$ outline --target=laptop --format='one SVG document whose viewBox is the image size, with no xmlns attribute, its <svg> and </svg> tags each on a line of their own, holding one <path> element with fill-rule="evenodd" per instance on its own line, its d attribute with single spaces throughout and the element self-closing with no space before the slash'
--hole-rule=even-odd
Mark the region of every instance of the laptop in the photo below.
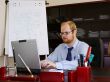
<svg viewBox="0 0 110 82">
<path fill-rule="evenodd" d="M 38 53 L 38 51 L 36 41 L 35 39 L 30 39 L 32 40 L 25 40 L 13 41 L 11 42 L 13 53 L 14 60 L 17 70 L 17 74 L 30 74 L 29 70 L 27 69 L 29 68 L 33 75 L 34 74 L 39 74 L 41 69 L 40 60 Z"/>
</svg>

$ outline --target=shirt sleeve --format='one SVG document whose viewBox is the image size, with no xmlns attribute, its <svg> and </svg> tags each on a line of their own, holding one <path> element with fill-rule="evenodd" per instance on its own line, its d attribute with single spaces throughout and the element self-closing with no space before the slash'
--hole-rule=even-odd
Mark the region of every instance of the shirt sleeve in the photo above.
<svg viewBox="0 0 110 82">
<path fill-rule="evenodd" d="M 56 47 L 54 51 L 49 55 L 47 59 L 48 59 L 54 62 L 58 62 L 58 57 L 57 59 L 59 52 L 60 54 L 60 46 L 59 46 L 57 47 Z"/>
<path fill-rule="evenodd" d="M 71 70 L 76 70 L 76 69 L 78 65 L 78 61 L 76 60 L 70 61 L 64 60 L 66 61 L 56 62 L 56 68 L 58 69 Z"/>
</svg>

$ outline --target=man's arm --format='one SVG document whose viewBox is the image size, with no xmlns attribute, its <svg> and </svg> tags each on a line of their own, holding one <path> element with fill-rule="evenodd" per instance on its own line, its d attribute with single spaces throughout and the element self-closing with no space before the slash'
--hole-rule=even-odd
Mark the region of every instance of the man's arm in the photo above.
<svg viewBox="0 0 110 82">
<path fill-rule="evenodd" d="M 71 70 L 75 70 L 76 69 L 78 65 L 78 61 L 77 60 L 69 61 L 64 60 L 66 61 L 57 62 L 53 62 L 49 60 L 44 60 L 41 65 L 43 66 L 41 67 L 53 69 L 58 69 Z"/>
<path fill-rule="evenodd" d="M 77 68 L 78 64 L 78 60 L 68 61 L 64 60 L 66 61 L 56 62 L 56 68 L 58 69 L 71 70 L 75 70 Z"/>
</svg>

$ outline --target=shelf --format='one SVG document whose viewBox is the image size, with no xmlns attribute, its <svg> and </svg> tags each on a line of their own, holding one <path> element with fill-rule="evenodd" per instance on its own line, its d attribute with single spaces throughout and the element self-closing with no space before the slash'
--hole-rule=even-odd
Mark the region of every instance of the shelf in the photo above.
<svg viewBox="0 0 110 82">
<path fill-rule="evenodd" d="M 104 57 L 104 67 L 110 67 L 110 62 L 109 64 L 110 60 L 110 57 Z"/>
<path fill-rule="evenodd" d="M 110 55 L 104 55 L 104 57 L 110 57 Z"/>
</svg>

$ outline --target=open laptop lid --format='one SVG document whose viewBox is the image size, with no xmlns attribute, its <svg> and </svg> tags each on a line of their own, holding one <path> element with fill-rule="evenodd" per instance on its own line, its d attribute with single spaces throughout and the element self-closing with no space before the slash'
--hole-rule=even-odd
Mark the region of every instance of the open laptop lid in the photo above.
<svg viewBox="0 0 110 82">
<path fill-rule="evenodd" d="M 24 64 L 21 60 L 19 56 L 19 54 L 29 68 L 31 69 L 32 73 L 35 73 L 33 72 L 38 73 L 41 68 L 39 54 L 38 56 L 38 51 L 36 41 L 37 40 L 33 39 L 31 40 L 27 40 L 13 41 L 11 42 L 13 51 L 14 61 L 16 64 L 17 70 L 18 72 L 22 72 L 25 71 L 23 72 L 27 71 L 28 73 L 28 70 L 27 70 L 25 65 Z"/>
</svg>

